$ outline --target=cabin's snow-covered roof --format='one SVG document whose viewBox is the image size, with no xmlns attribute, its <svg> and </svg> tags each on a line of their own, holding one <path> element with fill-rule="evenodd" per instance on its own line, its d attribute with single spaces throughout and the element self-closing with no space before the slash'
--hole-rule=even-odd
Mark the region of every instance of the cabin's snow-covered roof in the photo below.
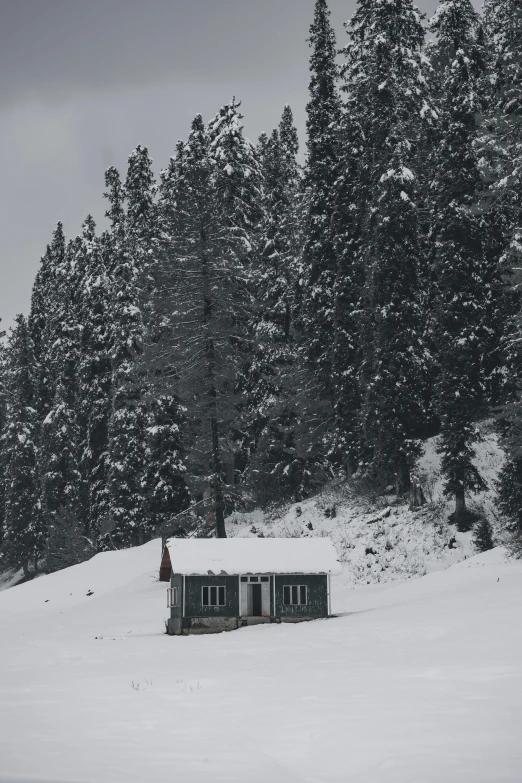
<svg viewBox="0 0 522 783">
<path fill-rule="evenodd" d="M 329 538 L 238 538 L 220 539 L 185 539 L 171 538 L 167 542 L 173 573 L 191 575 L 224 574 L 228 575 L 284 573 L 289 574 L 340 574 L 341 568 L 334 545 Z"/>
</svg>

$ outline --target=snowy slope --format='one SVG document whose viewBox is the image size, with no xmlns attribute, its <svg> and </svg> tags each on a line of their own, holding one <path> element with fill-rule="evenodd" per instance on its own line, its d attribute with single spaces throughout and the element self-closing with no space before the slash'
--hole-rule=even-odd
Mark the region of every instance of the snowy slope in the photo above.
<svg viewBox="0 0 522 783">
<path fill-rule="evenodd" d="M 436 452 L 437 438 L 426 441 L 417 472 L 421 478 L 429 504 L 420 511 L 409 512 L 407 504 L 395 505 L 393 497 L 363 498 L 345 482 L 331 485 L 314 498 L 266 513 L 257 510 L 249 514 L 235 513 L 227 521 L 227 531 L 229 536 L 271 536 L 280 537 L 303 536 L 317 537 L 323 535 L 330 537 L 336 546 L 339 558 L 347 565 L 346 578 L 353 585 L 384 583 L 421 575 L 447 567 L 475 554 L 470 533 L 460 534 L 447 522 L 454 505 L 443 497 L 443 482 L 440 473 L 440 459 Z M 482 425 L 484 441 L 478 446 L 475 462 L 488 486 L 488 490 L 469 499 L 468 503 L 471 508 L 485 512 L 495 528 L 496 522 L 494 509 L 495 481 L 505 456 L 487 422 Z M 335 508 L 335 518 L 331 517 L 331 508 Z"/>
<path fill-rule="evenodd" d="M 332 581 L 335 618 L 292 626 L 265 625 L 212 636 L 169 637 L 164 634 L 165 584 L 156 582 L 161 548 L 157 540 L 139 548 L 99 555 L 88 562 L 0 593 L 0 780 L 138 783 L 239 781 L 253 783 L 521 783 L 520 705 L 522 701 L 522 563 L 506 563 L 501 549 L 409 582 L 352 589 L 346 572 Z"/>
</svg>

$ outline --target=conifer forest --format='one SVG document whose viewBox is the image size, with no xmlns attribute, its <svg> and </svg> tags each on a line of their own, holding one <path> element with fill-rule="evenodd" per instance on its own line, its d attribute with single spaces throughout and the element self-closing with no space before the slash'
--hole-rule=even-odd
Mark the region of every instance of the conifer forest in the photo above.
<svg viewBox="0 0 522 783">
<path fill-rule="evenodd" d="M 469 508 L 469 499 L 485 486 L 473 459 L 481 437 L 478 422 L 491 418 L 507 457 L 498 482 L 498 513 L 514 551 L 522 552 L 522 329 L 520 283 L 522 239 L 522 0 L 486 0 L 482 14 L 467 0 L 444 0 L 428 21 L 409 0 L 360 0 L 344 31 L 333 31 L 327 0 L 317 0 L 309 34 L 310 70 L 304 157 L 289 104 L 281 108 L 280 125 L 251 143 L 244 135 L 240 97 L 233 97 L 210 118 L 187 118 L 187 134 L 156 178 L 148 148 L 136 146 L 124 172 L 110 166 L 103 182 L 108 227 L 101 232 L 88 214 L 79 236 L 69 237 L 61 222 L 52 227 L 32 289 L 30 312 L 19 317 L 0 343 L 0 566 L 23 569 L 26 578 L 80 562 L 97 552 L 134 546 L 164 535 L 226 537 L 225 519 L 232 511 L 306 499 L 332 479 L 351 481 L 362 491 L 393 493 L 409 502 L 422 441 L 437 434 L 445 491 L 453 504 L 453 521 L 461 532 L 476 528 L 485 541 L 491 533 Z"/>
</svg>

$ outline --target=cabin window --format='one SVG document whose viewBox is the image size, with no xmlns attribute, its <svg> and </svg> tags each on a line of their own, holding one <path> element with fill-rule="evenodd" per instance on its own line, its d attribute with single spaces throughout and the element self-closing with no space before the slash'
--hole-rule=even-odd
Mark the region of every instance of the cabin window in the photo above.
<svg viewBox="0 0 522 783">
<path fill-rule="evenodd" d="M 226 591 L 224 586 L 202 586 L 202 606 L 224 606 L 226 602 Z"/>
<path fill-rule="evenodd" d="M 179 587 L 171 587 L 173 588 L 168 588 L 167 593 L 167 608 L 171 608 L 179 606 Z"/>
<path fill-rule="evenodd" d="M 308 603 L 307 588 L 305 585 L 285 585 L 283 588 L 283 599 L 284 605 L 305 605 Z"/>
</svg>

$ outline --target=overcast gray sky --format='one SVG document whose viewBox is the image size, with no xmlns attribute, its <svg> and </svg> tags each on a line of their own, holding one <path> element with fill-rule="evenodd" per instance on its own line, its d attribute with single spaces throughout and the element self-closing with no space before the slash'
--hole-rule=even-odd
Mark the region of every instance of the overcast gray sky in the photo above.
<svg viewBox="0 0 522 783">
<path fill-rule="evenodd" d="M 178 138 L 186 138 L 193 117 L 199 112 L 208 120 L 233 94 L 242 101 L 246 134 L 254 141 L 263 130 L 268 132 L 277 124 L 285 103 L 292 105 L 303 148 L 308 76 L 308 30 L 313 16 L 314 0 L 0 0 L 0 315 L 3 327 L 10 325 L 15 314 L 28 311 L 33 278 L 57 220 L 63 221 L 67 236 L 75 236 L 89 211 L 100 224 L 103 214 L 103 172 L 110 165 L 116 165 L 124 175 L 128 155 L 138 143 L 148 146 L 156 174 L 167 165 Z M 329 0 L 339 45 L 347 39 L 342 23 L 351 16 L 355 0 Z M 420 0 L 420 9 L 431 14 L 437 0 Z"/>
</svg>

